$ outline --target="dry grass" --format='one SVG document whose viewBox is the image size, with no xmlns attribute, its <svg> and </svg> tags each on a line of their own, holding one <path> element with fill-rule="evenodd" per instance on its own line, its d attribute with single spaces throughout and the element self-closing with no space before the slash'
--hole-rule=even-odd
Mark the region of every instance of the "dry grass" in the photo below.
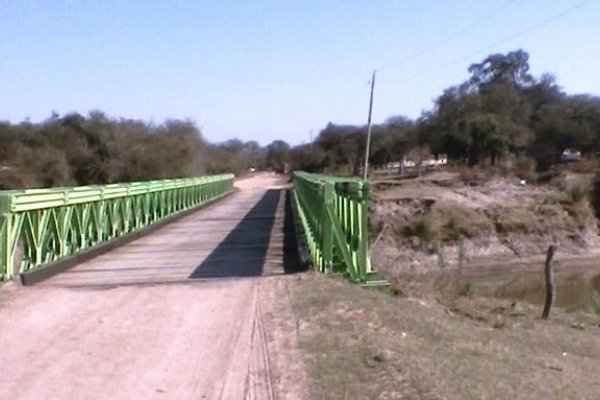
<svg viewBox="0 0 600 400">
<path fill-rule="evenodd" d="M 500 177 L 505 178 L 515 178 L 520 180 L 524 180 L 529 183 L 536 183 L 540 177 L 536 171 L 536 164 L 534 160 L 529 158 L 514 158 L 509 162 L 493 166 L 477 166 L 471 167 L 464 165 L 459 165 L 452 168 L 452 171 L 457 173 L 460 179 L 464 182 L 470 185 L 481 185 L 490 181 L 491 179 Z"/>
<path fill-rule="evenodd" d="M 525 165 L 515 169 L 511 178 L 496 178 L 502 171 L 476 169 L 463 172 L 453 184 L 441 186 L 428 181 L 413 181 L 378 192 L 371 216 L 387 228 L 373 251 L 373 264 L 396 283 L 393 296 L 364 290 L 315 276 L 312 291 L 305 296 L 326 296 L 327 300 L 306 314 L 306 335 L 311 338 L 326 337 L 325 342 L 313 344 L 315 352 L 326 353 L 325 346 L 332 346 L 351 358 L 361 380 L 370 383 L 348 382 L 349 392 L 336 392 L 333 384 L 322 383 L 314 398 L 445 398 L 449 399 L 596 398 L 600 388 L 596 372 L 600 363 L 600 275 L 594 255 L 586 262 L 575 256 L 598 248 L 597 223 L 586 191 L 590 175 L 559 171 L 544 185 L 520 184 L 515 178 L 519 168 L 532 172 Z M 560 244 L 560 254 L 557 264 L 558 299 L 550 321 L 540 320 L 544 291 L 542 275 L 543 253 L 550 242 Z M 330 375 L 336 374 L 336 385 L 342 385 L 342 372 L 334 367 L 337 358 L 333 352 L 314 382 L 327 382 Z M 351 334 L 356 338 L 368 338 L 367 342 L 356 340 L 346 347 L 344 337 Z M 459 276 L 457 270 L 458 260 L 465 260 Z M 476 186 L 460 184 L 462 178 Z"/>
<path fill-rule="evenodd" d="M 495 169 L 491 168 L 460 166 L 461 167 L 456 167 L 453 171 L 458 173 L 460 180 L 470 185 L 477 185 L 482 184 L 488 181 L 493 177 L 498 175 L 499 171 Z"/>
<path fill-rule="evenodd" d="M 597 375 L 600 356 L 600 318 L 569 314 L 557 311 L 549 321 L 538 320 L 539 308 L 505 301 L 477 298 L 459 298 L 453 303 L 440 304 L 433 298 L 420 299 L 396 297 L 390 294 L 360 287 L 311 273 L 294 283 L 289 289 L 299 324 L 299 342 L 310 370 L 311 399 L 505 399 L 570 398 L 595 399 L 600 391 Z"/>
<path fill-rule="evenodd" d="M 575 204 L 583 202 L 587 198 L 588 194 L 588 189 L 583 186 L 579 185 L 575 185 L 567 188 L 567 200 L 569 204 Z"/>
<path fill-rule="evenodd" d="M 565 189 L 550 185 L 535 186 L 518 184 L 514 179 L 496 179 L 476 187 L 467 187 L 456 182 L 453 186 L 441 186 L 431 181 L 411 181 L 395 187 L 375 192 L 376 201 L 371 209 L 372 233 L 375 238 L 387 226 L 386 236 L 392 235 L 399 246 L 429 250 L 432 244 L 439 243 L 446 245 L 455 243 L 461 238 L 473 239 L 495 237 L 500 242 L 512 241 L 514 235 L 520 235 L 518 240 L 522 242 L 522 234 L 537 240 L 548 236 L 557 237 L 566 237 L 595 232 L 593 209 L 590 204 L 587 187 L 583 182 L 589 178 L 572 174 L 561 176 Z"/>
<path fill-rule="evenodd" d="M 526 208 L 497 207 L 497 208 L 489 213 L 494 222 L 496 230 L 499 234 L 506 234 L 514 232 L 521 233 L 535 233 L 541 230 L 535 214 Z"/>
<path fill-rule="evenodd" d="M 449 203 L 438 203 L 433 206 L 428 216 L 434 230 L 438 232 L 437 239 L 444 241 L 456 241 L 462 236 L 470 238 L 491 233 L 494 228 L 484 213 L 480 210 L 458 204 L 447 202 Z"/>
</svg>

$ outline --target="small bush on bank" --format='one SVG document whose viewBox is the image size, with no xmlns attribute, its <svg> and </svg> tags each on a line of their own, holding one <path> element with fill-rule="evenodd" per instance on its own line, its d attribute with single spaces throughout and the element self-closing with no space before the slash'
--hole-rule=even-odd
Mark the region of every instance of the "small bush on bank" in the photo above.
<svg viewBox="0 0 600 400">
<path fill-rule="evenodd" d="M 443 227 L 445 235 L 449 240 L 454 241 L 458 240 L 461 236 L 461 228 L 459 223 L 455 217 L 451 216 Z"/>
<path fill-rule="evenodd" d="M 588 194 L 588 190 L 584 187 L 579 185 L 575 185 L 568 188 L 567 189 L 567 199 L 568 203 L 572 205 L 575 204 L 579 203 L 584 200 L 587 196 Z"/>
<path fill-rule="evenodd" d="M 460 237 L 473 238 L 489 232 L 493 231 L 493 226 L 483 212 L 469 207 L 457 204 L 436 204 L 432 210 L 430 215 L 431 221 L 434 221 L 434 231 L 438 232 L 440 241 L 458 241 Z"/>
<path fill-rule="evenodd" d="M 496 231 L 500 234 L 517 233 L 525 233 L 525 234 L 538 232 L 539 228 L 535 214 L 529 210 L 522 208 L 504 208 L 504 207 L 497 210 L 491 217 L 493 218 Z"/>
<path fill-rule="evenodd" d="M 580 200 L 580 201 L 564 206 L 564 207 L 568 214 L 572 219 L 572 224 L 574 224 L 576 229 L 584 229 L 590 220 L 595 215 L 588 201 Z"/>
<path fill-rule="evenodd" d="M 423 242 L 429 242 L 434 238 L 434 233 L 429 220 L 424 217 L 421 217 L 413 222 L 405 228 L 405 235 L 411 237 L 409 236 L 414 236 L 419 238 Z"/>
</svg>

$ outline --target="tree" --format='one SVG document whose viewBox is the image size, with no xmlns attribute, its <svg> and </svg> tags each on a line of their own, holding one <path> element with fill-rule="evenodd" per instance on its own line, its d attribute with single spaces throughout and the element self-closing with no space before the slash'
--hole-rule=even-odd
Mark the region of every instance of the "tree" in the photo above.
<svg viewBox="0 0 600 400">
<path fill-rule="evenodd" d="M 464 160 L 471 166 L 484 162 L 494 164 L 510 151 L 519 153 L 534 141 L 534 133 L 529 125 L 531 120 L 532 106 L 525 92 L 529 91 L 533 95 L 542 93 L 541 86 L 534 89 L 536 81 L 529 73 L 528 54 L 521 49 L 507 54 L 494 54 L 487 57 L 480 63 L 473 64 L 469 67 L 470 79 L 463 83 L 449 88 L 436 100 L 436 105 L 433 111 L 424 115 L 419 122 L 419 137 L 429 145 L 434 153 L 444 152 L 453 159 Z M 545 85 L 550 84 L 546 77 Z"/>
<path fill-rule="evenodd" d="M 284 141 L 280 140 L 276 140 L 271 143 L 267 146 L 266 153 L 266 167 L 282 173 L 286 171 L 289 156 L 290 148 L 289 144 Z"/>
<path fill-rule="evenodd" d="M 324 170 L 326 166 L 325 165 L 326 156 L 321 147 L 313 143 L 303 144 L 290 149 L 290 159 L 291 165 L 294 170 L 303 170 L 303 171 L 316 173 Z"/>
<path fill-rule="evenodd" d="M 319 134 L 316 140 L 317 145 L 320 146 L 325 153 L 327 167 L 331 169 L 331 172 L 344 174 L 357 175 L 364 159 L 364 155 L 366 144 L 366 129 L 362 127 L 351 126 L 347 125 L 337 125 L 330 123 Z"/>
<path fill-rule="evenodd" d="M 522 90 L 522 94 L 526 98 L 530 105 L 534 114 L 536 112 L 542 107 L 548 104 L 561 102 L 566 97 L 556 82 L 556 77 L 549 73 L 544 73 L 534 84 Z"/>
<path fill-rule="evenodd" d="M 491 84 L 503 83 L 513 87 L 519 88 L 526 87 L 534 83 L 534 78 L 529 74 L 528 53 L 521 49 L 510 52 L 506 55 L 500 54 L 494 54 L 490 55 L 480 63 L 473 64 L 467 69 L 472 76 L 468 82 L 468 87 L 480 89 L 485 86 Z"/>
</svg>

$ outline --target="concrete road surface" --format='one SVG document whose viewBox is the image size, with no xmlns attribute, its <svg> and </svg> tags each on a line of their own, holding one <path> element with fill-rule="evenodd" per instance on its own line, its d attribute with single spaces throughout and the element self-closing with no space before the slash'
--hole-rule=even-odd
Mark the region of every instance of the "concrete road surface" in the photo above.
<svg viewBox="0 0 600 400">
<path fill-rule="evenodd" d="M 237 181 L 238 192 L 222 201 L 166 226 L 152 234 L 91 260 L 36 286 L 25 288 L 10 284 L 0 288 L 0 399 L 250 399 L 301 398 L 294 390 L 283 391 L 277 386 L 281 379 L 275 373 L 282 362 L 276 354 L 278 339 L 270 346 L 266 337 L 277 339 L 277 335 L 265 331 L 264 314 L 275 315 L 275 301 L 283 301 L 275 291 L 281 290 L 284 272 L 294 272 L 295 265 L 289 228 L 289 219 L 283 218 L 286 201 L 285 183 L 271 174 Z"/>
</svg>

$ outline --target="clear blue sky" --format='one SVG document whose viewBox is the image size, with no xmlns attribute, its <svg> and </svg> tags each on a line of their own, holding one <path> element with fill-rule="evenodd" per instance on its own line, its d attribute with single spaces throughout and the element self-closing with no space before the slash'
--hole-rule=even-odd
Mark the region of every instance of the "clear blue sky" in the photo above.
<svg viewBox="0 0 600 400">
<path fill-rule="evenodd" d="M 27 118 L 37 122 L 49 117 L 53 109 L 61 115 L 74 111 L 86 114 L 98 108 L 113 117 L 135 118 L 160 123 L 167 118 L 193 119 L 208 139 L 214 142 L 236 137 L 245 140 L 258 140 L 262 145 L 278 138 L 296 144 L 309 140 L 311 129 L 315 136 L 328 123 L 366 124 L 371 70 L 378 69 L 373 120 L 378 123 L 393 115 L 419 116 L 445 88 L 466 80 L 468 64 L 481 61 L 488 54 L 522 48 L 529 52 L 532 74 L 555 73 L 561 86 L 569 93 L 600 94 L 600 0 L 417 0 L 391 1 L 325 0 L 153 1 L 131 0 L 0 0 L 0 120 L 19 122 Z M 551 18 L 584 3 L 583 7 L 556 19 Z"/>
</svg>

